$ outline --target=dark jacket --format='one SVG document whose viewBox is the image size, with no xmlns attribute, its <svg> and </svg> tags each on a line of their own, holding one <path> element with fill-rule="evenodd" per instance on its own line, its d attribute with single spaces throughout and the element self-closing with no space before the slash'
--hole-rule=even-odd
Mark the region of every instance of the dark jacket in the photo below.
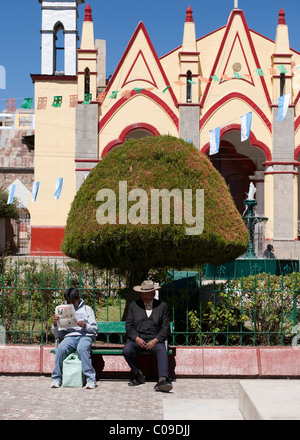
<svg viewBox="0 0 300 440">
<path fill-rule="evenodd" d="M 167 304 L 158 300 L 153 299 L 153 308 L 151 317 L 152 317 L 157 332 L 156 337 L 160 343 L 167 339 L 170 327 L 169 314 Z M 129 338 L 134 341 L 137 336 L 138 338 L 141 324 L 146 314 L 145 308 L 142 300 L 137 300 L 132 302 L 129 306 L 128 315 L 126 321 L 126 331 Z"/>
</svg>

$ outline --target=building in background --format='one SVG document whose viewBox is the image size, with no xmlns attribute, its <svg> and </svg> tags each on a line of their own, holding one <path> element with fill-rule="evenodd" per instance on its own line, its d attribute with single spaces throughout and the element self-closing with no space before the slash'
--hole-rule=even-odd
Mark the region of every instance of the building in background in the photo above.
<svg viewBox="0 0 300 440">
<path fill-rule="evenodd" d="M 300 258 L 300 246 L 298 240 L 299 197 L 300 109 L 300 53 L 290 48 L 288 30 L 284 11 L 280 10 L 278 23 L 274 23 L 275 42 L 249 28 L 243 11 L 237 8 L 232 11 L 225 26 L 197 39 L 192 9 L 188 6 L 183 24 L 183 36 L 182 45 L 173 49 L 170 41 L 170 52 L 159 58 L 143 23 L 138 24 L 114 73 L 107 84 L 105 80 L 105 40 L 95 40 L 91 5 L 86 5 L 80 45 L 77 49 L 78 32 L 77 27 L 78 13 L 83 0 L 48 1 L 38 0 L 42 5 L 42 62 L 41 73 L 31 75 L 35 85 L 35 182 L 39 182 L 39 191 L 35 202 L 30 202 L 28 206 L 31 218 L 31 254 L 59 255 L 67 217 L 74 196 L 88 173 L 112 148 L 120 148 L 127 139 L 168 134 L 188 140 L 209 157 L 228 184 L 237 207 L 242 214 L 250 181 L 256 186 L 257 213 L 268 218 L 264 240 L 273 242 L 278 258 Z M 247 113 L 252 116 L 247 139 L 241 137 L 241 127 Z M 283 119 L 278 123 L 278 103 L 282 100 L 287 103 Z M 221 133 L 216 151 L 212 152 L 212 135 L 217 130 Z M 61 186 L 59 197 L 54 197 L 58 178 Z M 58 40 L 63 42 L 63 48 L 57 46 Z"/>
</svg>

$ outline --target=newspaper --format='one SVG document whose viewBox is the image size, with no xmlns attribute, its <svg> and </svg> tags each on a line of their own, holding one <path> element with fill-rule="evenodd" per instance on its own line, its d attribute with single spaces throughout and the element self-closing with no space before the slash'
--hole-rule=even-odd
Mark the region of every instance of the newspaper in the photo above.
<svg viewBox="0 0 300 440">
<path fill-rule="evenodd" d="M 55 313 L 59 316 L 58 324 L 59 330 L 62 329 L 66 329 L 75 326 L 77 323 L 77 318 L 74 306 L 73 304 L 67 304 L 65 305 L 61 305 L 56 307 Z"/>
</svg>

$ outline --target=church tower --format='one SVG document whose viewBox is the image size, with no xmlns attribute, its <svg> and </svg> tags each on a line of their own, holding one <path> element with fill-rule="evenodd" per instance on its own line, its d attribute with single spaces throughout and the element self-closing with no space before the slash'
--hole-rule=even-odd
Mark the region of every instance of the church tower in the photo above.
<svg viewBox="0 0 300 440">
<path fill-rule="evenodd" d="M 193 18 L 193 12 L 190 6 L 188 6 L 184 28 L 182 49 L 179 53 L 180 75 L 179 79 L 185 83 L 186 83 L 186 87 L 181 87 L 181 92 L 179 106 L 179 119 L 180 123 L 179 132 L 181 138 L 185 140 L 191 139 L 192 143 L 199 149 L 199 123 L 200 115 L 199 92 L 199 84 L 198 80 L 199 72 L 199 53 L 197 49 L 195 26 Z"/>
<path fill-rule="evenodd" d="M 297 164 L 294 159 L 295 140 L 294 139 L 294 129 L 295 111 L 292 104 L 293 96 L 291 93 L 290 105 L 285 119 L 278 122 L 278 98 L 292 92 L 292 74 L 291 69 L 292 53 L 290 49 L 288 27 L 286 23 L 284 10 L 280 9 L 276 35 L 274 53 L 272 56 L 273 66 L 273 104 L 272 108 L 273 118 L 273 161 L 266 164 L 265 178 L 267 183 L 272 181 L 273 187 L 273 213 L 270 215 L 274 218 L 273 229 L 273 238 L 274 246 L 280 253 L 282 242 L 286 248 L 288 243 L 293 243 L 297 236 L 298 187 L 297 183 L 298 177 L 298 169 Z M 266 193 L 264 197 L 269 197 Z"/>
<path fill-rule="evenodd" d="M 52 75 L 58 70 L 57 63 L 59 51 L 64 51 L 64 67 L 63 71 L 65 75 L 76 75 L 77 71 L 77 48 L 78 32 L 77 28 L 78 10 L 78 5 L 84 3 L 84 0 L 38 0 L 42 5 L 42 27 L 41 31 L 42 37 L 42 64 L 41 71 L 42 75 Z M 63 43 L 63 47 L 58 47 L 58 34 L 63 33 L 62 39 Z"/>
</svg>

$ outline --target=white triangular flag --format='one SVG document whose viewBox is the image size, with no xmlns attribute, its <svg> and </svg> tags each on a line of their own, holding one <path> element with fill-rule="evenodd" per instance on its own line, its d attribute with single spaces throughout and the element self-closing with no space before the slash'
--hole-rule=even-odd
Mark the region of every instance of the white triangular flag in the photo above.
<svg viewBox="0 0 300 440">
<path fill-rule="evenodd" d="M 63 178 L 58 178 L 57 180 L 56 178 L 56 183 L 54 197 L 55 199 L 59 199 L 62 189 Z"/>
<path fill-rule="evenodd" d="M 220 140 L 220 127 L 218 127 L 210 131 L 210 147 L 209 154 L 211 155 L 216 154 L 219 152 Z"/>
<path fill-rule="evenodd" d="M 38 194 L 39 186 L 40 182 L 35 182 L 33 183 L 32 192 L 32 197 L 31 201 L 34 202 L 36 201 L 37 195 Z"/>
<path fill-rule="evenodd" d="M 250 112 L 246 114 L 242 116 L 241 117 L 241 142 L 245 141 L 246 140 L 250 137 L 251 126 L 252 120 L 252 112 Z"/>
<path fill-rule="evenodd" d="M 13 184 L 9 187 L 9 192 L 7 204 L 12 204 L 13 202 L 15 192 L 16 188 L 16 186 L 17 185 Z"/>
<path fill-rule="evenodd" d="M 290 92 L 278 98 L 278 118 L 277 122 L 280 122 L 284 120 L 286 116 L 289 106 L 291 97 L 291 93 Z"/>
</svg>

